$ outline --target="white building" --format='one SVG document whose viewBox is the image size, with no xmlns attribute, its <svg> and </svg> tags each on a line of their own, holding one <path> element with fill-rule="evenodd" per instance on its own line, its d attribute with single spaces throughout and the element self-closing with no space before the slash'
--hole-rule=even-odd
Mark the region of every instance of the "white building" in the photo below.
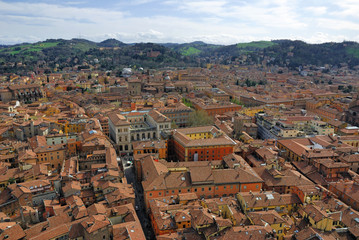
<svg viewBox="0 0 359 240">
<path fill-rule="evenodd" d="M 128 153 L 132 152 L 132 142 L 138 141 L 149 140 L 155 140 L 160 139 L 161 133 L 167 130 L 171 130 L 171 119 L 170 119 L 156 110 L 149 111 L 135 111 L 123 113 L 113 113 L 109 115 L 109 129 L 110 137 L 118 146 L 120 153 Z"/>
</svg>

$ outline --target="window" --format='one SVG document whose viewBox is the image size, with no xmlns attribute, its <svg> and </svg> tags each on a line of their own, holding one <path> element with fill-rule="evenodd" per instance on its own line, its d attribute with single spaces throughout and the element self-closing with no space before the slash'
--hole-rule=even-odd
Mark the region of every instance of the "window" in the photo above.
<svg viewBox="0 0 359 240">
<path fill-rule="evenodd" d="M 194 191 L 197 192 L 197 188 L 195 188 Z"/>
<path fill-rule="evenodd" d="M 202 188 L 202 192 L 204 192 L 204 188 Z"/>
<path fill-rule="evenodd" d="M 243 186 L 243 189 L 247 189 L 247 186 Z"/>
<path fill-rule="evenodd" d="M 222 187 L 225 189 L 226 189 L 226 186 Z"/>
<path fill-rule="evenodd" d="M 152 197 L 152 193 L 149 193 L 149 196 Z"/>
<path fill-rule="evenodd" d="M 161 196 L 162 194 L 160 191 L 158 195 Z"/>
<path fill-rule="evenodd" d="M 209 187 L 208 190 L 211 191 L 211 187 Z"/>
</svg>

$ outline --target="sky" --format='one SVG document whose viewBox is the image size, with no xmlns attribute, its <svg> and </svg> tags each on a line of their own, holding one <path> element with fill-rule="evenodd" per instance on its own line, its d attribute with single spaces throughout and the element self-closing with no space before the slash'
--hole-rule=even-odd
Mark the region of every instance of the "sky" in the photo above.
<svg viewBox="0 0 359 240">
<path fill-rule="evenodd" d="M 144 42 L 166 43 L 181 43 L 199 41 L 216 44 L 230 44 L 253 41 L 283 39 L 301 40 L 312 43 L 352 41 L 359 41 L 359 7 L 358 0 L 232 0 L 90 0 L 0 0 L 0 44 L 12 44 L 26 42 L 35 42 L 61 38 L 65 39 L 82 38 L 98 42 L 112 37 L 125 43 Z"/>
</svg>

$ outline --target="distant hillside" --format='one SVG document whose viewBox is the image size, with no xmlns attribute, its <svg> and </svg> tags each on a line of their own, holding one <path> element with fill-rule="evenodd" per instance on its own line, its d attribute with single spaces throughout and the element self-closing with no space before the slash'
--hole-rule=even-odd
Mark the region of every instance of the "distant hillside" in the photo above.
<svg viewBox="0 0 359 240">
<path fill-rule="evenodd" d="M 97 44 L 100 47 L 121 47 L 126 46 L 126 44 L 122 42 L 115 39 L 108 39 L 106 40 L 105 40 Z"/>
<path fill-rule="evenodd" d="M 201 53 L 210 52 L 219 47 L 221 47 L 221 45 L 208 44 L 201 41 L 196 41 L 191 43 L 177 44 L 167 44 L 166 47 L 168 47 L 172 49 L 181 53 L 182 55 L 187 56 L 197 55 L 201 55 Z"/>
<path fill-rule="evenodd" d="M 253 52 L 261 52 L 262 50 L 271 46 L 277 45 L 278 44 L 270 41 L 256 41 L 254 42 L 244 43 L 240 43 L 231 45 L 223 46 L 217 46 L 214 48 L 210 48 L 208 49 L 204 52 L 202 54 L 204 57 L 219 56 L 231 58 L 239 57 L 239 56 Z"/>
<path fill-rule="evenodd" d="M 300 41 L 283 40 L 263 41 L 258 41 L 247 43 L 240 43 L 226 46 L 220 45 L 208 44 L 200 41 L 182 44 L 170 43 L 157 44 L 153 43 L 144 43 L 126 44 L 115 39 L 108 39 L 99 43 L 83 39 L 73 39 L 69 40 L 57 39 L 50 39 L 45 41 L 31 44 L 27 43 L 8 46 L 0 46 L 0 74 L 9 73 L 27 74 L 38 69 L 44 69 L 48 72 L 60 71 L 68 67 L 75 67 L 79 69 L 86 69 L 94 66 L 98 69 L 119 71 L 124 67 L 132 66 L 148 68 L 204 66 L 209 62 L 213 63 L 227 64 L 235 62 L 239 64 L 259 64 L 264 61 L 269 65 L 285 66 L 294 69 L 302 65 L 311 65 L 322 66 L 326 64 L 334 65 L 347 64 L 350 68 L 359 65 L 359 44 L 354 42 L 310 44 Z"/>
<path fill-rule="evenodd" d="M 0 48 L 0 73 L 12 73 L 25 74 L 30 71 L 35 71 L 39 68 L 47 69 L 47 72 L 60 71 L 66 67 L 72 67 L 76 66 L 80 69 L 85 69 L 90 67 L 90 65 L 95 65 L 104 70 L 114 70 L 119 71 L 124 67 L 133 66 L 151 68 L 155 68 L 171 66 L 183 67 L 188 66 L 197 66 L 198 64 L 194 59 L 183 56 L 176 51 L 158 44 L 148 43 L 141 43 L 128 45 L 114 39 L 109 39 L 102 42 L 98 43 L 83 39 L 73 39 L 69 40 L 57 39 L 51 39 L 46 41 L 30 44 L 21 44 Z M 16 63 L 22 63 L 20 66 Z"/>
<path fill-rule="evenodd" d="M 306 65 L 310 64 L 318 66 L 322 66 L 326 64 L 335 65 L 343 64 L 348 64 L 349 67 L 353 67 L 359 65 L 359 44 L 355 42 L 330 43 L 316 44 L 308 44 L 302 41 L 280 40 L 272 41 L 277 44 L 270 47 L 264 49 L 263 52 L 264 55 L 274 58 L 273 63 L 280 65 L 286 64 L 290 67 L 297 67 L 301 65 Z"/>
<path fill-rule="evenodd" d="M 277 43 L 270 41 L 252 41 L 254 42 L 244 43 L 238 43 L 236 46 L 241 49 L 262 49 L 276 45 L 277 45 Z"/>
<path fill-rule="evenodd" d="M 208 57 L 219 56 L 224 59 L 222 63 L 230 62 L 243 55 L 247 55 L 247 64 L 259 63 L 266 59 L 269 65 L 287 66 L 294 69 L 295 68 L 302 65 L 311 65 L 322 66 L 326 64 L 333 65 L 333 66 L 345 63 L 350 67 L 353 67 L 359 65 L 359 44 L 355 42 L 332 43 L 314 44 L 309 44 L 301 41 L 283 40 L 276 40 L 272 41 L 259 41 L 247 43 L 241 43 L 213 48 L 201 53 L 201 57 Z"/>
</svg>

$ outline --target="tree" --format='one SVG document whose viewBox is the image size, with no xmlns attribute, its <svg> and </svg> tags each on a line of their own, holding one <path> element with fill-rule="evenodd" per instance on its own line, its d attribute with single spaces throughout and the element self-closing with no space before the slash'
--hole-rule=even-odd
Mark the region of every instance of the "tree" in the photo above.
<svg viewBox="0 0 359 240">
<path fill-rule="evenodd" d="M 172 119 L 171 126 L 172 129 L 177 129 L 178 127 L 178 126 Z"/>
<path fill-rule="evenodd" d="M 189 114 L 189 125 L 193 127 L 195 126 L 199 126 L 212 125 L 213 123 L 213 118 L 207 114 L 207 112 L 203 110 L 197 110 L 199 111 L 195 111 Z"/>
<path fill-rule="evenodd" d="M 258 84 L 261 85 L 266 85 L 267 84 L 267 80 L 265 78 L 264 80 L 260 80 Z"/>
<path fill-rule="evenodd" d="M 10 184 L 15 183 L 16 182 L 15 178 L 11 177 L 11 179 L 10 177 L 8 181 L 9 183 Z"/>
<path fill-rule="evenodd" d="M 191 101 L 185 98 L 182 98 L 182 103 L 186 105 L 187 107 L 194 108 L 194 107 Z"/>
</svg>

